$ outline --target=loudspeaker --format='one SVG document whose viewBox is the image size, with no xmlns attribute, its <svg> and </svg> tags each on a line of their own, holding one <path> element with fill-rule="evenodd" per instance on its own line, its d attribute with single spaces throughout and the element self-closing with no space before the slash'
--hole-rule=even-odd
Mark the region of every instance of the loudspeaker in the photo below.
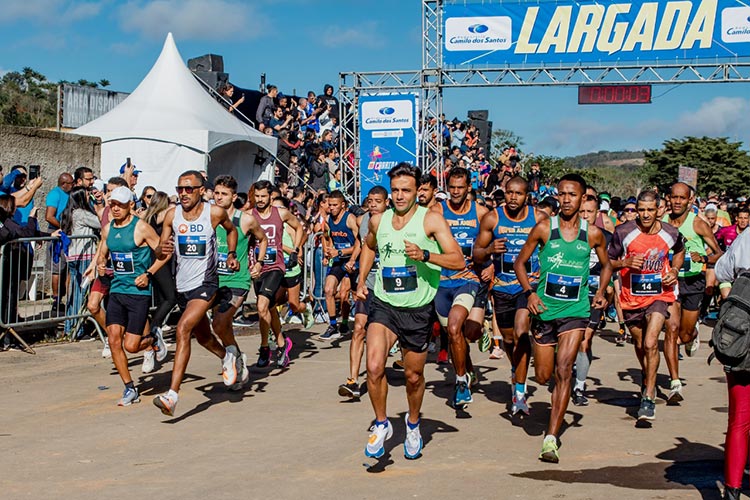
<svg viewBox="0 0 750 500">
<path fill-rule="evenodd" d="M 488 110 L 470 110 L 472 111 L 468 111 L 468 116 L 469 120 L 478 120 L 487 121 L 489 115 Z"/>
<path fill-rule="evenodd" d="M 492 128 L 492 121 L 474 120 L 470 119 L 469 123 L 475 126 L 479 133 L 479 147 L 483 148 L 486 154 L 488 153 L 491 142 Z"/>
<path fill-rule="evenodd" d="M 218 72 L 224 72 L 223 58 L 221 55 L 209 54 L 208 54 L 194 58 L 188 60 L 188 67 L 191 71 L 196 72 L 201 71 L 205 72 L 209 71 Z"/>
<path fill-rule="evenodd" d="M 217 91 L 219 90 L 220 85 L 228 83 L 228 75 L 227 73 L 211 71 L 194 71 L 193 73 L 207 84 Z"/>
</svg>

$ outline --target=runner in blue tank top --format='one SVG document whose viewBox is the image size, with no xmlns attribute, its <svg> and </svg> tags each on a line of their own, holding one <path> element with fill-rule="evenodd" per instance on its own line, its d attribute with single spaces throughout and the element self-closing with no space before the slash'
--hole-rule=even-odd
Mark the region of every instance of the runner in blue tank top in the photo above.
<svg viewBox="0 0 750 500">
<path fill-rule="evenodd" d="M 191 340 L 193 336 L 206 349 L 222 360 L 222 372 L 232 369 L 242 371 L 242 360 L 231 345 L 226 349 L 211 331 L 207 313 L 212 306 L 218 289 L 217 259 L 215 240 L 215 228 L 220 225 L 227 231 L 227 269 L 239 270 L 239 264 L 236 257 L 237 231 L 225 209 L 202 202 L 205 191 L 203 177 L 199 171 L 190 170 L 180 175 L 176 189 L 179 199 L 179 206 L 168 210 L 165 217 L 157 256 L 175 254 L 177 261 L 176 281 L 178 292 L 178 304 L 182 312 L 176 328 L 176 348 L 171 383 L 169 391 L 155 397 L 153 402 L 165 415 L 173 416 L 178 399 L 178 394 L 191 355 Z M 203 269 L 202 275 L 194 275 L 196 269 Z M 177 246 L 173 240 L 173 235 L 177 240 Z M 180 223 L 174 228 L 176 220 Z"/>
<path fill-rule="evenodd" d="M 329 327 L 319 338 L 323 340 L 334 340 L 340 338 L 342 334 L 349 333 L 348 320 L 350 311 L 349 294 L 352 289 L 356 290 L 357 282 L 357 261 L 360 251 L 360 242 L 356 236 L 359 230 L 355 216 L 347 210 L 345 199 L 341 191 L 336 190 L 330 193 L 328 200 L 329 215 L 328 220 L 329 236 L 324 238 L 324 251 L 329 266 L 324 285 L 324 292 L 330 323 Z M 341 304 L 342 324 L 338 325 L 336 310 L 336 304 L 337 298 Z"/>
<path fill-rule="evenodd" d="M 479 232 L 480 219 L 487 213 L 487 209 L 469 198 L 470 183 L 468 170 L 461 167 L 451 169 L 448 178 L 449 199 L 433 206 L 431 210 L 442 215 L 448 223 L 452 234 L 462 250 L 466 264 L 464 268 L 459 270 L 442 269 L 439 287 L 435 299 L 435 307 L 441 326 L 447 330 L 456 378 L 451 404 L 456 408 L 462 408 L 473 401 L 471 390 L 474 375 L 467 342 L 477 341 L 481 336 L 488 290 L 488 279 L 481 283 L 472 261 L 472 251 Z"/>
<path fill-rule="evenodd" d="M 531 347 L 529 336 L 531 321 L 527 305 L 527 299 L 516 276 L 513 266 L 534 225 L 539 221 L 547 219 L 547 215 L 527 204 L 528 184 L 522 177 L 516 176 L 507 181 L 505 192 L 505 205 L 489 213 L 482 219 L 479 236 L 475 245 L 474 256 L 478 262 L 485 262 L 491 259 L 494 274 L 493 291 L 493 307 L 496 322 L 503 338 L 503 345 L 511 365 L 512 406 L 511 412 L 514 416 L 520 412 L 530 414 L 526 399 L 526 381 L 530 359 Z M 532 287 L 536 287 L 539 274 L 538 250 L 531 254 L 527 267 Z"/>
</svg>

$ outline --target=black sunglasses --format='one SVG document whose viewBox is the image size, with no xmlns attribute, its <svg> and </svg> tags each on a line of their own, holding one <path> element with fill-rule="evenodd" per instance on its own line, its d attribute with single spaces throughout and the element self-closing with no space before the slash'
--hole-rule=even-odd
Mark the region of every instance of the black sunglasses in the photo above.
<svg viewBox="0 0 750 500">
<path fill-rule="evenodd" d="M 184 192 L 188 194 L 192 194 L 195 190 L 200 188 L 202 186 L 176 186 L 175 189 L 178 194 Z"/>
</svg>

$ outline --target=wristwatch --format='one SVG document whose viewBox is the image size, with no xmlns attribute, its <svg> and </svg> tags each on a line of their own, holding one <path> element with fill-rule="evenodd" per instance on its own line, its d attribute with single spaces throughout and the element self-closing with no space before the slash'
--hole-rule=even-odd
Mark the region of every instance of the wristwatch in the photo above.
<svg viewBox="0 0 750 500">
<path fill-rule="evenodd" d="M 342 251 L 340 250 L 338 250 L 338 257 L 341 258 L 342 256 Z"/>
<path fill-rule="evenodd" d="M 431 254 L 428 250 L 423 250 L 423 262 L 428 262 L 430 258 Z"/>
<path fill-rule="evenodd" d="M 146 271 L 145 274 L 146 274 L 148 279 L 150 280 L 148 281 L 151 281 L 153 277 L 153 275 L 150 271 Z"/>
<path fill-rule="evenodd" d="M 534 294 L 534 290 L 532 289 L 528 289 L 523 292 L 524 296 L 528 299 L 533 292 Z"/>
<path fill-rule="evenodd" d="M 232 255 L 234 255 L 235 259 L 237 256 L 237 252 L 235 251 L 228 251 L 227 254 L 227 256 Z"/>
</svg>

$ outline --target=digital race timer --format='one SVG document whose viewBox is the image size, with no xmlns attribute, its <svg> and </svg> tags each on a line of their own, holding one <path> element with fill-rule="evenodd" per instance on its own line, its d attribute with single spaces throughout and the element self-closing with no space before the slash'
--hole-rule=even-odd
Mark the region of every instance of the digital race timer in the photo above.
<svg viewBox="0 0 750 500">
<path fill-rule="evenodd" d="M 651 85 L 587 85 L 578 87 L 578 101 L 579 105 L 590 104 L 644 104 L 651 103 L 652 90 Z"/>
</svg>

